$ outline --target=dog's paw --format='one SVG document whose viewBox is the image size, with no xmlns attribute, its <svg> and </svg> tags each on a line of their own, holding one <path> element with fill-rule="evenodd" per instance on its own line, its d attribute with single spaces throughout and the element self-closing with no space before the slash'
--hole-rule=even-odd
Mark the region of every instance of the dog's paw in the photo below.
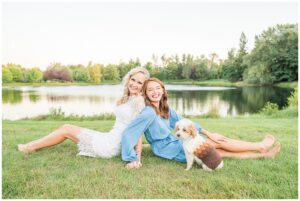
<svg viewBox="0 0 300 201">
<path fill-rule="evenodd" d="M 210 171 L 208 172 L 212 171 L 212 169 L 208 167 L 204 164 L 203 163 L 202 168 L 204 171 Z"/>
</svg>

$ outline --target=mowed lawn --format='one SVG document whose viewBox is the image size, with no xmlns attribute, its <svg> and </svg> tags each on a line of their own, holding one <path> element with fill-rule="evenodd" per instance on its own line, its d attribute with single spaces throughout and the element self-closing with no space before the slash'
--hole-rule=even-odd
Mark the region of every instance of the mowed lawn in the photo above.
<svg viewBox="0 0 300 201">
<path fill-rule="evenodd" d="M 225 164 L 223 169 L 212 172 L 205 172 L 196 165 L 189 171 L 185 171 L 185 164 L 159 158 L 153 155 L 150 148 L 144 148 L 142 155 L 143 168 L 136 170 L 127 170 L 120 156 L 110 159 L 93 158 L 77 156 L 77 148 L 74 143 L 67 141 L 59 145 L 26 156 L 16 150 L 17 144 L 27 142 L 41 137 L 58 127 L 66 123 L 103 131 L 109 131 L 112 127 L 114 121 L 35 121 L 31 120 L 15 121 L 3 120 L 2 141 L 2 195 L 3 199 L 34 198 L 95 198 L 134 198 L 139 199 L 147 198 L 158 199 L 167 198 L 172 199 L 181 198 L 186 199 L 225 198 L 298 198 L 298 135 L 297 118 L 267 118 L 259 116 L 211 119 L 193 119 L 209 131 L 214 131 L 224 134 L 229 137 L 252 141 L 259 141 L 268 133 L 272 133 L 282 144 L 281 152 L 273 159 L 246 160 L 236 159 L 224 159 Z"/>
</svg>

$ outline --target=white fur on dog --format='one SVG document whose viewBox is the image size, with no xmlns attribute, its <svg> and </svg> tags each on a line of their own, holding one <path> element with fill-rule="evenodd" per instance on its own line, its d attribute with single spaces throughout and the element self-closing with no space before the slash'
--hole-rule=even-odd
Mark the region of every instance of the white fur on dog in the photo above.
<svg viewBox="0 0 300 201">
<path fill-rule="evenodd" d="M 197 148 L 202 145 L 205 140 L 201 135 L 199 135 L 194 124 L 191 120 L 187 119 L 182 119 L 176 123 L 176 129 L 175 127 L 176 132 L 175 135 L 183 141 L 183 148 L 186 156 L 187 164 L 186 170 L 189 170 L 192 166 L 195 160 L 199 165 L 202 165 L 203 170 L 209 171 L 213 170 L 202 163 L 201 159 L 200 159 L 193 154 L 196 148 Z M 218 166 L 216 169 L 221 169 L 223 166 L 223 160 Z"/>
</svg>

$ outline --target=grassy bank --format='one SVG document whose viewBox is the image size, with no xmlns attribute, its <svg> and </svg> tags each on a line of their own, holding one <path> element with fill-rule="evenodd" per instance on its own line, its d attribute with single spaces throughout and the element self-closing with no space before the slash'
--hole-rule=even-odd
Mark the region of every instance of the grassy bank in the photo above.
<svg viewBox="0 0 300 201">
<path fill-rule="evenodd" d="M 225 86 L 229 87 L 236 86 L 234 87 L 251 86 L 256 86 L 254 85 L 247 84 L 243 82 L 230 82 L 226 80 L 222 80 L 220 79 L 218 80 L 208 80 L 204 81 L 186 80 L 165 80 L 164 82 L 167 84 L 177 84 L 190 85 L 211 86 Z M 81 86 L 94 85 L 115 84 L 119 84 L 122 82 L 120 81 L 104 81 L 99 84 L 91 83 L 71 82 L 59 82 L 39 83 L 3 83 L 2 86 L 9 87 L 30 86 L 36 86 L 34 87 L 43 86 Z M 275 86 L 291 88 L 296 88 L 298 84 L 298 82 L 282 82 L 284 83 L 280 83 L 274 84 Z"/>
<path fill-rule="evenodd" d="M 298 86 L 298 82 L 296 81 L 292 82 L 284 82 L 276 84 L 276 86 L 288 88 L 297 88 Z"/>
<path fill-rule="evenodd" d="M 202 171 L 196 164 L 190 171 L 184 171 L 185 164 L 173 161 L 164 160 L 153 155 L 150 148 L 144 148 L 142 157 L 143 167 L 138 170 L 126 170 L 120 156 L 110 159 L 92 158 L 76 156 L 77 150 L 76 145 L 68 141 L 57 146 L 42 150 L 36 153 L 26 156 L 16 151 L 16 144 L 27 142 L 43 136 L 63 124 L 68 123 L 101 131 L 109 131 L 112 127 L 114 120 L 90 121 L 54 121 L 50 120 L 38 121 L 33 120 L 3 121 L 2 142 L 2 195 L 4 199 L 33 198 L 139 198 L 175 198 L 199 199 L 212 198 L 289 198 L 296 199 L 298 195 L 298 175 L 297 171 L 298 163 L 297 117 L 287 118 L 273 118 L 257 115 L 249 117 L 224 118 L 212 119 L 193 119 L 209 130 L 225 134 L 229 137 L 252 141 L 257 141 L 262 139 L 266 133 L 271 133 L 282 143 L 282 149 L 275 159 L 244 160 L 232 159 L 224 159 L 225 165 L 223 169 L 210 173 Z"/>
<path fill-rule="evenodd" d="M 190 80 L 186 79 L 188 80 L 165 80 L 164 82 L 168 84 L 175 84 L 192 85 L 210 86 L 229 86 L 227 87 L 234 86 L 243 86 L 243 83 L 241 82 L 237 82 L 233 83 L 226 80 L 218 79 L 220 80 L 210 80 L 200 81 Z"/>
<path fill-rule="evenodd" d="M 164 81 L 165 83 L 172 84 L 178 84 L 191 85 L 210 86 L 220 86 L 235 87 L 254 86 L 259 86 L 261 85 L 248 84 L 244 82 L 231 82 L 227 80 L 217 79 L 219 80 L 209 80 L 203 81 L 185 80 L 168 80 Z M 285 82 L 273 84 L 275 86 L 283 87 L 288 88 L 296 88 L 298 84 L 298 82 L 296 81 L 294 82 Z"/>
<path fill-rule="evenodd" d="M 7 87 L 13 87 L 28 86 L 32 86 L 36 87 L 43 86 L 84 86 L 97 85 L 114 84 L 119 84 L 122 82 L 120 81 L 104 81 L 100 83 L 94 83 L 76 82 L 51 82 L 33 83 L 21 83 L 17 82 L 11 83 L 2 83 L 2 86 Z"/>
</svg>

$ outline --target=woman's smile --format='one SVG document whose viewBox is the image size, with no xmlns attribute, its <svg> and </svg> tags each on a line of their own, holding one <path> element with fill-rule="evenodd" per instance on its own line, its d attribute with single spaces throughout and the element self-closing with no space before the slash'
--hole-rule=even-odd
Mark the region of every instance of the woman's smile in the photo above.
<svg viewBox="0 0 300 201">
<path fill-rule="evenodd" d="M 163 93 L 163 89 L 160 85 L 159 83 L 151 81 L 150 83 L 149 81 L 147 88 L 147 93 L 146 91 L 148 98 L 149 96 L 150 101 L 155 102 L 159 102 L 161 100 Z"/>
<path fill-rule="evenodd" d="M 158 94 L 154 94 L 153 93 L 152 98 L 156 98 L 155 99 L 160 97 L 162 95 Z"/>
<path fill-rule="evenodd" d="M 145 74 L 139 73 L 135 73 L 137 74 L 132 75 L 130 79 L 129 80 L 128 85 L 128 89 L 130 93 L 130 95 L 136 95 L 141 92 L 144 82 L 146 78 L 144 75 Z"/>
</svg>

